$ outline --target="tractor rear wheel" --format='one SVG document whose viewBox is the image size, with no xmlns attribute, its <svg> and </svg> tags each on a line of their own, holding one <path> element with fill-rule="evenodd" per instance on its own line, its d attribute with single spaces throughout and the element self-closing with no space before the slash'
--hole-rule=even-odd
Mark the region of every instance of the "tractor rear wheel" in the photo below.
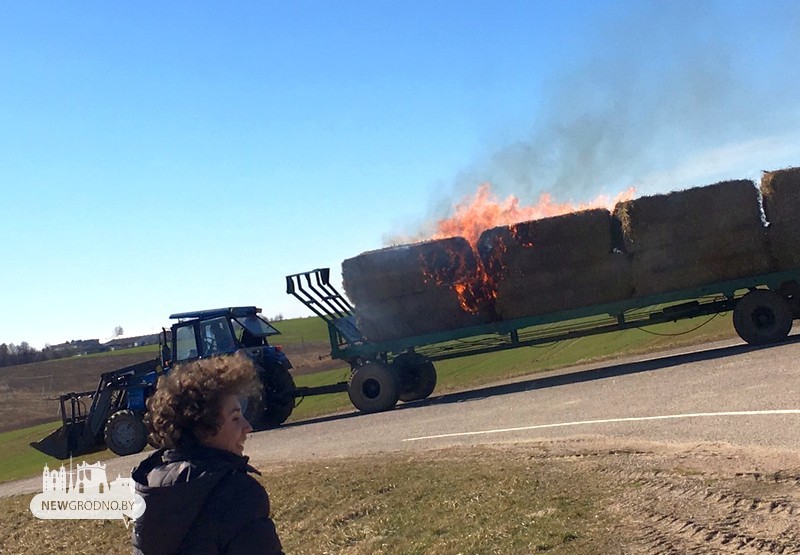
<svg viewBox="0 0 800 555">
<path fill-rule="evenodd" d="M 435 388 L 437 380 L 436 370 L 432 362 L 426 357 L 417 353 L 403 353 L 395 358 L 391 364 L 399 382 L 399 399 L 404 402 L 408 402 L 427 398 L 431 395 Z"/>
<path fill-rule="evenodd" d="M 145 424 L 133 411 L 125 409 L 126 410 L 120 410 L 112 414 L 107 421 L 105 428 L 105 441 L 110 450 L 116 454 L 122 456 L 138 453 L 142 451 L 147 443 L 147 430 Z"/>
<path fill-rule="evenodd" d="M 749 292 L 737 302 L 733 315 L 734 327 L 741 338 L 749 344 L 754 345 L 760 345 L 779 342 L 785 339 L 791 330 L 792 324 L 792 312 L 788 301 L 781 295 L 773 291 L 762 289 L 757 289 Z"/>
<path fill-rule="evenodd" d="M 255 430 L 277 427 L 284 423 L 292 413 L 295 406 L 295 398 L 294 394 L 296 387 L 291 374 L 278 361 L 272 361 L 267 363 L 263 371 L 259 373 L 262 384 L 261 396 L 254 399 L 249 399 L 245 412 L 245 416 Z"/>
<path fill-rule="evenodd" d="M 365 413 L 373 413 L 387 410 L 391 408 L 397 403 L 399 396 L 399 391 L 395 373 L 388 367 L 379 363 L 367 362 L 355 368 L 352 372 L 348 386 L 348 394 L 351 401 L 356 408 Z"/>
<path fill-rule="evenodd" d="M 273 379 L 269 384 L 265 385 L 265 400 L 264 423 L 267 427 L 276 427 L 284 423 L 292 413 L 295 406 L 295 398 L 294 394 L 296 387 L 292 377 L 289 371 L 282 367 L 273 373 Z"/>
</svg>

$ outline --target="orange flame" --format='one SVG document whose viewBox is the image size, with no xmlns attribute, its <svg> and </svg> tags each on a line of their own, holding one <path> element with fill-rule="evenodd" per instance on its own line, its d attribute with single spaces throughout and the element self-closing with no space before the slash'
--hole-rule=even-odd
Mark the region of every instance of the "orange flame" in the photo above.
<svg viewBox="0 0 800 555">
<path fill-rule="evenodd" d="M 486 302 L 497 297 L 495 287 L 484 270 L 479 258 L 471 244 L 466 251 L 461 249 L 448 249 L 444 252 L 423 252 L 420 256 L 422 270 L 426 283 L 431 282 L 440 287 L 450 288 L 455 292 L 461 308 L 466 312 L 475 314 L 482 310 L 487 308 Z"/>
<path fill-rule="evenodd" d="M 430 239 L 438 239 L 457 236 L 465 237 L 472 245 L 476 244 L 481 232 L 494 227 L 565 214 L 572 212 L 596 208 L 605 208 L 612 210 L 617 202 L 629 200 L 634 197 L 635 189 L 631 187 L 612 198 L 605 195 L 600 195 L 588 202 L 574 204 L 569 202 L 560 203 L 555 201 L 549 193 L 542 193 L 537 203 L 529 206 L 521 206 L 518 198 L 511 194 L 504 200 L 498 201 L 491 189 L 490 183 L 480 185 L 474 196 L 466 198 L 456 205 L 454 215 L 439 221 Z"/>
<path fill-rule="evenodd" d="M 577 204 L 567 202 L 561 203 L 555 201 L 549 193 L 541 193 L 537 204 L 522 207 L 517 196 L 511 195 L 499 202 L 492 192 L 490 183 L 480 185 L 474 196 L 466 198 L 456 205 L 454 216 L 438 221 L 435 232 L 428 239 L 442 239 L 459 236 L 467 239 L 475 252 L 475 260 L 468 261 L 451 252 L 449 264 L 422 258 L 424 276 L 438 285 L 452 288 L 457 295 L 460 306 L 465 312 L 476 313 L 483 307 L 492 306 L 491 301 L 497 298 L 497 285 L 491 276 L 496 275 L 501 264 L 500 254 L 506 247 L 502 242 L 496 246 L 497 250 L 495 257 L 485 261 L 490 267 L 484 268 L 476 248 L 481 233 L 488 229 L 505 225 L 510 227 L 512 233 L 517 234 L 513 224 L 585 210 L 599 208 L 613 209 L 616 203 L 632 199 L 636 192 L 632 187 L 611 198 L 601 194 L 591 201 Z M 533 243 L 522 243 L 527 247 L 533 247 Z"/>
</svg>

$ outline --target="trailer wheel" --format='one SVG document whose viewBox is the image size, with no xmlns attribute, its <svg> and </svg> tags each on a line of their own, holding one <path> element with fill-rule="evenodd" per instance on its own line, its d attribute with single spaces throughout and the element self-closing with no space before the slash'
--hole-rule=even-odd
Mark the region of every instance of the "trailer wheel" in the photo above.
<svg viewBox="0 0 800 555">
<path fill-rule="evenodd" d="M 431 395 L 435 388 L 437 380 L 436 370 L 432 362 L 426 357 L 417 353 L 403 353 L 395 358 L 391 364 L 399 382 L 399 399 L 404 402 L 408 402 L 427 398 Z"/>
<path fill-rule="evenodd" d="M 147 443 L 147 430 L 142 420 L 135 414 L 131 411 L 126 409 L 117 411 L 109 417 L 105 427 L 105 442 L 109 449 L 116 454 L 122 456 L 138 453 L 142 451 Z"/>
<path fill-rule="evenodd" d="M 734 327 L 741 338 L 749 344 L 754 345 L 760 345 L 778 342 L 786 338 L 792 328 L 792 313 L 788 302 L 784 297 L 774 291 L 758 289 L 749 292 L 737 302 L 733 315 Z"/>
<path fill-rule="evenodd" d="M 368 362 L 356 368 L 352 372 L 348 386 L 348 395 L 354 406 L 364 413 L 371 413 L 387 410 L 391 408 L 397 403 L 399 396 L 397 380 L 391 369 L 383 364 Z"/>
</svg>

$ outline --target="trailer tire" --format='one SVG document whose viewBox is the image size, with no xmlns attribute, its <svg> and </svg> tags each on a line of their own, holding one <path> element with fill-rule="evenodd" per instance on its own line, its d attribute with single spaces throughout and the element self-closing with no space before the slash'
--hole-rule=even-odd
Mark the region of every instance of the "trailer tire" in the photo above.
<svg viewBox="0 0 800 555">
<path fill-rule="evenodd" d="M 749 292 L 737 302 L 733 315 L 733 321 L 734 327 L 740 337 L 750 345 L 761 345 L 779 342 L 785 339 L 791 330 L 792 324 L 792 312 L 788 301 L 781 295 L 773 291 L 762 289 L 757 289 Z"/>
<path fill-rule="evenodd" d="M 397 403 L 399 396 L 399 390 L 395 373 L 388 367 L 382 364 L 368 362 L 353 369 L 348 386 L 348 394 L 351 401 L 356 408 L 365 413 L 371 413 L 383 411 L 390 409 Z"/>
<path fill-rule="evenodd" d="M 126 410 L 120 410 L 112 414 L 107 421 L 104 432 L 105 443 L 111 451 L 118 455 L 122 456 L 129 455 L 141 452 L 147 444 L 147 430 L 145 424 L 133 411 L 125 409 Z"/>
<path fill-rule="evenodd" d="M 432 362 L 426 357 L 417 353 L 403 353 L 395 358 L 392 363 L 393 370 L 397 377 L 399 384 L 399 401 L 408 402 L 424 399 L 430 396 L 435 388 L 437 380 L 436 370 Z"/>
</svg>

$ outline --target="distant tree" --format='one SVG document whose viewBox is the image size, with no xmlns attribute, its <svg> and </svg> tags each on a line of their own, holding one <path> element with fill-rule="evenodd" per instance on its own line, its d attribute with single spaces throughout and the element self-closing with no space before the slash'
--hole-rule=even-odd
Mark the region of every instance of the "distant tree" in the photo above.
<svg viewBox="0 0 800 555">
<path fill-rule="evenodd" d="M 0 345 L 0 367 L 4 367 L 10 365 L 11 358 L 9 348 L 5 342 Z"/>
<path fill-rule="evenodd" d="M 276 315 L 269 319 L 269 321 L 278 322 L 283 321 L 284 317 L 281 313 L 276 314 Z"/>
<path fill-rule="evenodd" d="M 124 332 L 123 327 L 118 325 L 118 326 L 115 327 L 114 332 L 114 337 L 119 337 L 124 335 Z"/>
<path fill-rule="evenodd" d="M 36 357 L 36 350 L 27 343 L 28 342 L 23 341 L 19 346 L 18 351 L 18 355 L 19 360 L 18 364 L 26 364 L 34 361 Z"/>
</svg>

